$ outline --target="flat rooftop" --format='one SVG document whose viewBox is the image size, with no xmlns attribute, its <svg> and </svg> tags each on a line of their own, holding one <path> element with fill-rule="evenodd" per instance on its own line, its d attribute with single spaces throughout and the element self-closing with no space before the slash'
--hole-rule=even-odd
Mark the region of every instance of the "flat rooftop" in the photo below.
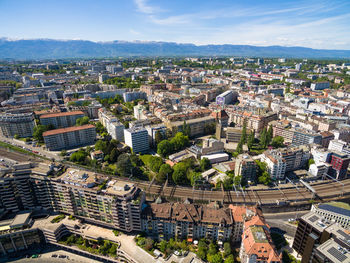
<svg viewBox="0 0 350 263">
<path fill-rule="evenodd" d="M 71 127 L 56 129 L 47 131 L 43 133 L 44 138 L 46 136 L 47 136 L 59 134 L 64 133 L 72 132 L 86 129 L 95 128 L 95 126 L 91 124 L 86 124 L 88 125 L 76 126 Z"/>
<path fill-rule="evenodd" d="M 110 180 L 107 184 L 106 192 L 112 194 L 121 195 L 125 195 L 131 193 L 135 188 L 134 184 L 128 183 L 126 183 L 122 181 Z"/>
<path fill-rule="evenodd" d="M 45 114 L 41 116 L 40 115 L 40 119 L 48 118 L 61 117 L 68 116 L 79 115 L 83 115 L 85 114 L 81 111 L 73 111 L 69 112 L 63 112 L 55 113 Z"/>
</svg>

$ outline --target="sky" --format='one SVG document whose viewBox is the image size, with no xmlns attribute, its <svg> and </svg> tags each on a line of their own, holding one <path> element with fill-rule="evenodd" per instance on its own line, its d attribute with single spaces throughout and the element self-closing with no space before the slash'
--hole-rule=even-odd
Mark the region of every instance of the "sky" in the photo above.
<svg viewBox="0 0 350 263">
<path fill-rule="evenodd" d="M 136 41 L 162 41 L 182 43 L 207 44 L 236 44 L 266 46 L 274 45 L 289 46 L 301 46 L 322 49 L 350 49 L 350 0 L 310 0 L 304 1 L 292 0 L 170 0 L 59 0 L 0 0 L 0 37 L 12 39 L 34 39 L 39 38 L 62 39 L 79 39 L 95 41 L 111 41 L 115 40 Z"/>
</svg>

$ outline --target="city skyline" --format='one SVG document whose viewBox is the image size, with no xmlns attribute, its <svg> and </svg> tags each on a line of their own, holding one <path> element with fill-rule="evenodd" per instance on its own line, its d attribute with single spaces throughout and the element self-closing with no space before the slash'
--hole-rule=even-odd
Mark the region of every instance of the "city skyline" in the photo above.
<svg viewBox="0 0 350 263">
<path fill-rule="evenodd" d="M 62 39 L 80 39 L 103 42 L 116 40 L 135 41 L 159 41 L 183 43 L 193 43 L 198 45 L 213 44 L 235 44 L 265 46 L 275 45 L 288 46 L 301 46 L 319 49 L 349 49 L 350 37 L 348 26 L 350 19 L 350 3 L 346 1 L 286 1 L 282 3 L 274 1 L 262 4 L 257 1 L 248 1 L 244 4 L 227 1 L 221 1 L 215 4 L 208 1 L 192 1 L 188 4 L 184 1 L 177 1 L 173 3 L 166 1 L 141 0 L 127 1 L 73 1 L 52 1 L 48 2 L 37 0 L 29 2 L 1 0 L 0 7 L 3 12 L 0 22 L 7 27 L 0 28 L 0 36 L 9 39 L 34 39 L 39 38 Z"/>
</svg>

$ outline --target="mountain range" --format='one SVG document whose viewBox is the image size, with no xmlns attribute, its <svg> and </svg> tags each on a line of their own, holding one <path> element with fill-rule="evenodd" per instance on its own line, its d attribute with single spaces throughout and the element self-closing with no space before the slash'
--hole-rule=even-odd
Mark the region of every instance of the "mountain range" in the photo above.
<svg viewBox="0 0 350 263">
<path fill-rule="evenodd" d="M 42 39 L 20 40 L 11 40 L 4 38 L 0 38 L 0 59 L 52 59 L 75 58 L 108 58 L 121 57 L 144 56 L 232 56 L 255 57 L 275 57 L 298 58 L 343 58 L 350 59 L 350 50 L 334 50 L 316 49 L 301 47 L 268 46 L 234 45 L 230 44 L 218 45 L 205 45 L 183 44 L 168 42 L 147 42 L 135 41 L 131 42 L 123 41 L 101 42 L 95 42 L 83 40 L 64 40 Z"/>
</svg>

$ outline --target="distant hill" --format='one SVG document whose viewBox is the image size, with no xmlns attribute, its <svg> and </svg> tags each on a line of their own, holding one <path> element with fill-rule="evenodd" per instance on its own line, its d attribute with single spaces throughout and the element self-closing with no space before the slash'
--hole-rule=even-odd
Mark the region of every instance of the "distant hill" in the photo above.
<svg viewBox="0 0 350 263">
<path fill-rule="evenodd" d="M 143 56 L 235 56 L 258 57 L 275 57 L 298 58 L 350 58 L 350 50 L 326 50 L 301 47 L 268 46 L 264 47 L 245 45 L 205 45 L 183 44 L 168 42 L 128 42 L 124 41 L 102 42 L 96 42 L 80 40 L 53 40 L 49 39 L 17 40 L 13 41 L 2 38 L 0 41 L 0 59 L 47 59 L 70 58 L 89 58 Z"/>
</svg>

